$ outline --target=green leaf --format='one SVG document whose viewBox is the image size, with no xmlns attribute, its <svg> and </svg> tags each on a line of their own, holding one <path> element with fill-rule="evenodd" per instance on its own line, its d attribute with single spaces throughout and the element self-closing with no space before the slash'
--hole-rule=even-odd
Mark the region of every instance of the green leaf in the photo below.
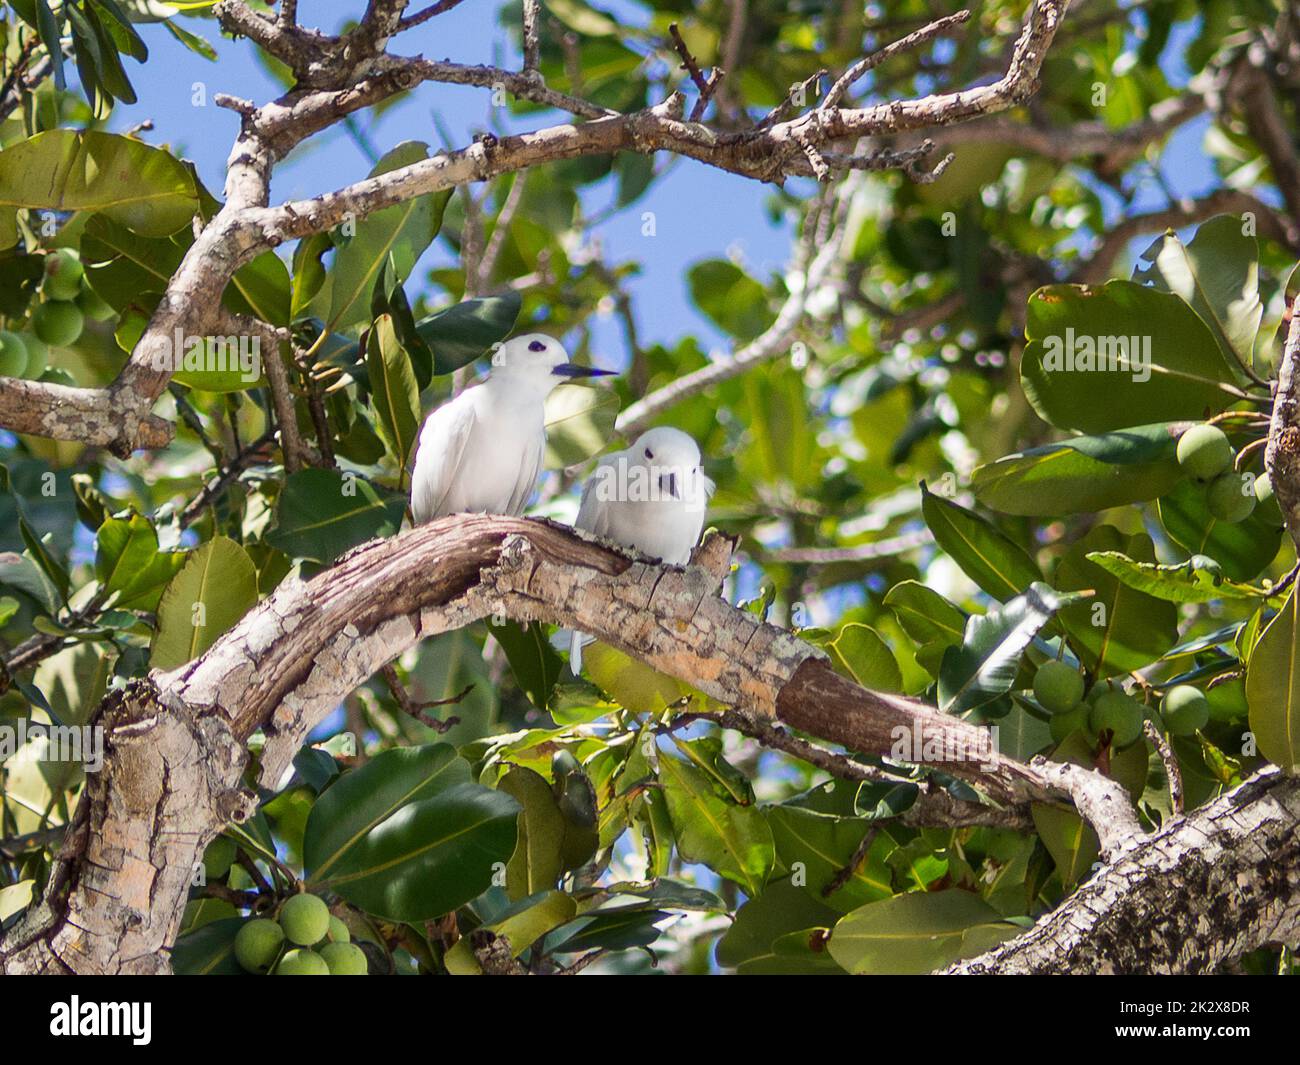
<svg viewBox="0 0 1300 1065">
<path fill-rule="evenodd" d="M 190 552 L 184 565 L 164 590 L 158 605 L 158 627 L 152 643 L 150 662 L 152 668 L 167 670 L 180 666 L 199 656 L 258 602 L 255 566 L 242 547 L 227 537 L 217 536 Z"/>
<path fill-rule="evenodd" d="M 966 621 L 966 614 L 937 592 L 913 580 L 907 580 L 896 585 L 884 596 L 884 604 L 892 608 L 899 622 L 910 637 L 921 644 L 944 640 L 947 644 L 958 643 L 962 640 Z"/>
<path fill-rule="evenodd" d="M 1063 607 L 1059 618 L 1087 669 L 1098 678 L 1125 674 L 1158 660 L 1177 639 L 1177 609 L 1175 605 L 1131 587 L 1089 557 L 1097 552 L 1118 552 L 1137 562 L 1154 562 L 1154 549 L 1151 538 L 1142 533 L 1127 537 L 1112 526 L 1104 525 L 1093 528 L 1084 538 L 1073 545 L 1058 564 L 1053 583 L 1060 592 L 1093 589 L 1094 597 Z"/>
<path fill-rule="evenodd" d="M 367 319 L 372 289 L 382 269 L 388 264 L 396 281 L 400 283 L 409 276 L 417 261 L 439 232 L 445 208 L 453 189 L 416 197 L 374 213 L 356 223 L 356 232 L 335 254 L 326 282 L 312 303 L 312 313 L 323 320 L 329 331 L 340 332 Z M 426 159 L 429 146 L 420 142 L 405 142 L 387 153 L 372 170 L 369 176 L 376 177 Z"/>
<path fill-rule="evenodd" d="M 1035 829 L 1051 857 L 1066 890 L 1070 889 L 1086 876 L 1100 855 L 1100 844 L 1095 832 L 1073 811 L 1034 802 L 1030 808 Z"/>
<path fill-rule="evenodd" d="M 419 431 L 420 421 L 419 386 L 409 357 L 398 341 L 390 315 L 377 318 L 369 335 L 366 360 L 377 429 L 400 471 L 399 481 L 405 479 L 407 462 Z"/>
<path fill-rule="evenodd" d="M 1259 599 L 1268 596 L 1264 590 L 1226 580 L 1214 560 L 1204 556 L 1193 556 L 1187 562 L 1163 565 L 1149 562 L 1136 562 L 1117 550 L 1088 553 L 1087 558 L 1128 586 L 1157 598 L 1177 603 L 1201 603 L 1224 599 Z"/>
<path fill-rule="evenodd" d="M 938 706 L 945 713 L 960 714 L 991 702 L 1010 691 L 1014 684 L 1022 655 L 1037 634 L 1062 604 L 1062 599 L 1053 589 L 1036 581 L 1027 591 L 984 615 L 972 615 L 966 622 L 962 645 L 949 647 L 943 657 L 938 682 Z"/>
<path fill-rule="evenodd" d="M 37 688 L 45 695 L 48 712 L 62 725 L 79 726 L 89 722 L 111 679 L 117 655 L 111 645 L 97 642 L 85 642 L 64 648 L 38 665 L 32 679 Z"/>
<path fill-rule="evenodd" d="M 703 863 L 720 875 L 737 883 L 752 897 L 761 890 L 776 860 L 772 834 L 763 813 L 754 806 L 740 806 L 721 797 L 703 772 L 684 760 L 666 755 L 659 759 L 659 776 L 676 834 L 678 852 L 684 860 Z"/>
<path fill-rule="evenodd" d="M 1240 523 L 1227 523 L 1216 518 L 1209 512 L 1204 485 L 1190 479 L 1182 481 L 1173 491 L 1158 500 L 1158 511 L 1162 525 L 1172 540 L 1192 554 L 1206 555 L 1218 562 L 1225 576 L 1234 581 L 1248 581 L 1259 575 L 1276 558 L 1281 540 L 1281 528 L 1270 521 L 1259 507 Z"/>
<path fill-rule="evenodd" d="M 579 464 L 603 451 L 614 433 L 614 423 L 620 408 L 619 396 L 612 391 L 582 386 L 562 386 L 550 394 L 545 403 L 547 442 L 545 465 L 546 469 L 560 469 Z"/>
<path fill-rule="evenodd" d="M 537 709 L 545 710 L 564 666 L 563 661 L 550 644 L 540 623 L 534 621 L 525 626 L 515 622 L 507 622 L 503 625 L 488 624 L 489 630 L 505 652 L 516 681 Z"/>
<path fill-rule="evenodd" d="M 11 228 L 14 209 L 21 207 L 60 211 L 103 212 L 112 220 L 143 236 L 164 237 L 188 223 L 198 208 L 198 199 L 189 169 L 169 153 L 124 136 L 100 132 L 79 133 L 62 129 L 45 131 L 0 152 L 0 216 L 8 216 Z"/>
<path fill-rule="evenodd" d="M 1179 297 L 1127 281 L 1113 280 L 1101 287 L 1057 284 L 1040 289 L 1030 296 L 1026 321 L 1027 344 L 1021 361 L 1021 383 L 1032 406 L 1047 421 L 1060 428 L 1097 433 L 1160 421 L 1197 420 L 1222 410 L 1240 398 L 1234 367 L 1229 364 L 1208 328 L 1191 307 Z M 1143 358 L 1149 353 L 1150 363 L 1115 368 L 1116 346 L 1097 352 L 1114 338 Z M 1108 363 L 1108 368 L 1098 369 L 1096 363 Z"/>
<path fill-rule="evenodd" d="M 845 914 L 866 903 L 892 895 L 891 874 L 884 858 L 895 845 L 883 834 L 876 838 L 862 860 L 853 865 L 852 874 L 837 888 L 828 894 L 826 890 L 854 860 L 859 846 L 873 826 L 869 819 L 839 817 L 786 805 L 769 807 L 768 816 L 777 856 L 783 866 L 793 870 L 799 862 L 801 886 L 817 900 Z"/>
<path fill-rule="evenodd" d="M 896 692 L 903 691 L 902 675 L 892 651 L 878 632 L 864 624 L 852 623 L 842 627 L 828 648 L 833 663 L 847 675 L 868 689 Z"/>
<path fill-rule="evenodd" d="M 724 332 L 740 340 L 751 340 L 765 330 L 772 320 L 764 287 L 730 261 L 714 259 L 695 264 L 689 270 L 687 276 L 691 297 L 696 306 Z"/>
<path fill-rule="evenodd" d="M 982 590 L 1000 601 L 1008 600 L 1043 578 L 1041 571 L 1029 554 L 985 519 L 955 503 L 935 495 L 922 482 L 922 508 L 923 516 L 937 543 Z"/>
<path fill-rule="evenodd" d="M 1297 595 L 1293 585 L 1283 606 L 1263 631 L 1249 656 L 1246 675 L 1246 696 L 1249 707 L 1249 724 L 1260 752 L 1273 763 L 1291 772 L 1300 767 L 1300 620 L 1298 616 Z"/>
<path fill-rule="evenodd" d="M 818 941 L 818 949 L 812 949 L 813 930 L 830 930 L 840 916 L 836 911 L 814 899 L 810 893 L 785 880 L 769 884 L 760 895 L 748 901 L 737 911 L 734 923 L 718 942 L 716 957 L 719 965 L 735 969 L 741 975 L 794 975 L 844 972 Z M 802 950 L 790 940 L 796 938 L 802 943 Z"/>
<path fill-rule="evenodd" d="M 512 291 L 502 295 L 465 300 L 434 313 L 416 323 L 415 329 L 420 338 L 427 344 L 433 355 L 433 372 L 437 375 L 449 374 L 483 356 L 495 345 L 505 340 L 513 330 L 521 307 L 522 299 L 518 293 Z"/>
<path fill-rule="evenodd" d="M 550 785 L 540 774 L 521 766 L 513 766 L 498 782 L 497 787 L 517 801 L 521 808 L 518 818 L 518 842 L 506 868 L 506 891 L 513 901 L 554 887 L 563 871 L 564 861 L 561 853 L 566 829 L 566 821 L 557 804 Z"/>
<path fill-rule="evenodd" d="M 309 559 L 325 565 L 356 545 L 374 538 L 391 535 L 400 527 L 405 508 L 405 496 L 375 486 L 355 476 L 313 467 L 299 471 L 288 477 L 277 501 L 274 526 L 266 535 L 266 541 L 291 557 Z"/>
<path fill-rule="evenodd" d="M 178 938 L 173 949 L 171 958 L 173 971 L 179 975 L 247 975 L 234 957 L 234 941 L 239 929 L 245 924 L 245 918 L 226 918 L 210 922 Z"/>
<path fill-rule="evenodd" d="M 151 610 L 156 606 L 164 588 L 186 562 L 185 552 L 160 552 L 157 535 L 151 521 L 133 512 L 128 519 L 108 517 L 99 528 L 96 535 L 96 576 L 105 594 L 118 593 L 114 605 L 121 608 Z"/>
<path fill-rule="evenodd" d="M 522 900 L 507 910 L 505 916 L 484 926 L 508 945 L 512 957 L 518 957 L 543 937 L 573 920 L 577 911 L 577 904 L 573 897 L 563 892 L 551 890 Z M 444 963 L 450 975 L 481 975 L 483 970 L 469 937 L 463 937 L 444 955 Z"/>
<path fill-rule="evenodd" d="M 1153 499 L 1173 489 L 1185 476 L 1176 461 L 1176 426 L 1161 423 L 1127 428 L 1095 436 L 1082 436 L 1016 453 L 975 468 L 970 487 L 981 503 L 1003 513 L 1030 516 L 1049 516 L 1096 512 L 1112 507 Z"/>
<path fill-rule="evenodd" d="M 1000 914 L 975 894 L 961 890 L 951 889 L 935 892 L 909 893 L 866 905 L 843 917 L 835 926 L 828 945 L 831 955 L 850 973 L 881 975 L 913 975 L 929 973 L 959 960 L 980 954 L 1021 931 L 1017 926 L 1002 921 Z"/>
<path fill-rule="evenodd" d="M 0 888 L 0 923 L 23 910 L 30 904 L 36 882 L 32 879 L 28 879 Z"/>
<path fill-rule="evenodd" d="M 346 773 L 317 800 L 308 818 L 303 845 L 304 867 L 313 879 L 318 881 L 332 875 L 345 857 L 372 831 L 400 809 L 470 780 L 470 767 L 449 744 L 437 744 L 384 750 L 362 766 Z"/>
<path fill-rule="evenodd" d="M 1161 291 L 1172 292 L 1189 304 L 1210 330 L 1227 361 L 1244 366 L 1251 366 L 1256 335 L 1263 315 L 1258 276 L 1258 243 L 1253 233 L 1247 236 L 1241 215 L 1221 215 L 1202 223 L 1191 242 L 1185 245 L 1171 229 L 1157 239 L 1140 256 L 1146 265 L 1136 267 L 1132 280 L 1148 284 Z"/>
<path fill-rule="evenodd" d="M 33 0 L 35 10 L 37 26 L 41 42 L 50 60 L 56 88 L 60 91 L 66 90 L 66 77 L 64 69 L 64 58 L 61 40 L 61 19 L 56 19 L 48 0 Z"/>
<path fill-rule="evenodd" d="M 362 836 L 339 857 L 322 883 L 365 911 L 391 920 L 412 922 L 428 920 L 454 910 L 478 896 L 492 884 L 496 865 L 505 866 L 515 849 L 518 803 L 504 792 L 465 782 L 424 800 L 408 803 Z"/>
</svg>

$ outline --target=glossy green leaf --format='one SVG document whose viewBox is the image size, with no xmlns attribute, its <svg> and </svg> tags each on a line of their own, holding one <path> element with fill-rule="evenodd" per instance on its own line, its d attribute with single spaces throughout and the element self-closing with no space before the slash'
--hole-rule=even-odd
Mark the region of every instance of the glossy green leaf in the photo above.
<svg viewBox="0 0 1300 1065">
<path fill-rule="evenodd" d="M 434 374 L 441 375 L 451 373 L 481 357 L 508 337 L 513 330 L 521 307 L 521 295 L 512 291 L 502 295 L 465 300 L 433 313 L 415 324 L 416 332 L 432 352 Z"/>
<path fill-rule="evenodd" d="M 1132 279 L 1175 294 L 1188 303 L 1209 328 L 1227 361 L 1250 367 L 1263 309 L 1259 294 L 1258 242 L 1241 215 L 1224 214 L 1203 222 L 1187 245 L 1171 230 L 1156 239 L 1142 254 L 1142 262 L 1135 270 Z"/>
<path fill-rule="evenodd" d="M 876 837 L 862 860 L 855 862 L 856 853 L 872 825 L 869 819 L 833 816 L 788 805 L 769 807 L 768 816 L 777 856 L 781 864 L 794 872 L 794 880 L 820 902 L 844 913 L 868 902 L 892 895 L 891 874 L 884 858 L 895 844 L 883 834 Z M 842 875 L 851 865 L 852 871 L 846 878 Z M 840 886 L 828 891 L 838 881 Z"/>
<path fill-rule="evenodd" d="M 1246 696 L 1249 707 L 1249 724 L 1260 752 L 1273 763 L 1293 772 L 1300 766 L 1300 605 L 1293 585 L 1283 606 L 1262 632 L 1249 657 L 1246 676 Z"/>
<path fill-rule="evenodd" d="M 866 688 L 900 693 L 903 688 L 902 674 L 893 653 L 880 634 L 867 625 L 852 623 L 842 627 L 827 647 L 835 666 Z"/>
<path fill-rule="evenodd" d="M 157 535 L 152 523 L 141 515 L 132 512 L 129 518 L 107 518 L 96 533 L 96 575 L 106 596 L 116 594 L 115 606 L 128 609 L 153 609 L 157 604 L 164 587 L 180 569 L 186 560 L 185 552 L 160 552 Z"/>
<path fill-rule="evenodd" d="M 1038 633 L 1062 604 L 1062 599 L 1051 587 L 1035 581 L 1026 592 L 983 615 L 973 615 L 967 620 L 961 646 L 950 646 L 944 654 L 938 680 L 938 705 L 946 714 L 961 714 L 990 702 L 1010 691 L 1014 684 L 1022 655 Z"/>
<path fill-rule="evenodd" d="M 14 209 L 21 207 L 60 211 L 101 212 L 132 231 L 145 236 L 163 237 L 187 224 L 198 208 L 198 197 L 188 168 L 168 152 L 121 135 L 58 129 L 46 131 L 7 147 L 0 155 L 0 214 L 12 219 Z"/>
<path fill-rule="evenodd" d="M 1242 522 L 1224 523 L 1209 512 L 1204 485 L 1192 480 L 1184 480 L 1172 491 L 1159 499 L 1158 508 L 1161 523 L 1172 540 L 1191 554 L 1208 556 L 1218 562 L 1224 576 L 1235 581 L 1249 581 L 1258 576 L 1276 557 L 1281 540 L 1281 528 L 1271 522 L 1258 508 Z"/>
<path fill-rule="evenodd" d="M 929 491 L 923 483 L 922 488 L 922 513 L 938 544 L 981 589 L 998 600 L 1005 601 L 1019 594 L 1043 576 L 1039 567 L 1025 550 L 982 517 Z"/>
<path fill-rule="evenodd" d="M 326 886 L 366 912 L 397 921 L 425 921 L 451 911 L 475 898 L 491 885 L 497 868 L 506 864 L 515 850 L 518 803 L 504 792 L 465 782 L 438 793 L 434 797 L 408 803 L 360 837 L 329 868 L 328 877 L 317 876 Z"/>
<path fill-rule="evenodd" d="M 835 910 L 815 900 L 811 894 L 787 880 L 770 883 L 760 895 L 748 901 L 737 911 L 735 921 L 718 942 L 716 953 L 718 963 L 745 975 L 800 975 L 818 973 L 840 973 L 844 972 L 821 944 L 817 950 L 812 949 L 812 930 L 828 931 L 840 916 Z M 803 932 L 801 951 L 785 938 Z"/>
<path fill-rule="evenodd" d="M 408 354 L 398 341 L 391 317 L 386 315 L 376 320 L 369 334 L 366 363 L 370 381 L 371 398 L 376 417 L 376 428 L 404 478 L 406 465 L 414 447 L 421 421 L 418 383 Z"/>
<path fill-rule="evenodd" d="M 564 666 L 563 660 L 551 646 L 540 622 L 531 622 L 524 625 L 513 621 L 500 625 L 489 623 L 489 629 L 504 651 L 517 683 L 537 709 L 545 710 Z"/>
<path fill-rule="evenodd" d="M 835 926 L 829 942 L 829 953 L 847 970 L 855 974 L 908 975 L 929 973 L 962 958 L 977 955 L 1021 931 L 1018 927 L 1001 920 L 1001 915 L 974 893 L 951 889 L 937 892 L 910 893 L 865 905 L 842 918 Z"/>
<path fill-rule="evenodd" d="M 198 657 L 257 603 L 256 573 L 252 561 L 240 545 L 225 536 L 217 536 L 190 552 L 184 565 L 163 591 L 157 608 L 158 625 L 151 648 L 150 665 L 157 669 L 173 669 Z"/>
<path fill-rule="evenodd" d="M 313 807 L 307 823 L 304 839 L 304 862 L 306 870 L 316 880 L 331 876 L 343 860 L 367 834 L 406 805 L 423 800 L 470 780 L 470 767 L 449 744 L 432 744 L 423 746 L 394 748 L 380 753 L 364 765 L 345 774 L 323 794 Z"/>
<path fill-rule="evenodd" d="M 1142 533 L 1128 537 L 1109 525 L 1095 527 L 1081 540 L 1072 545 L 1058 565 L 1053 583 L 1062 592 L 1093 589 L 1095 596 L 1062 608 L 1059 618 L 1089 671 L 1097 676 L 1106 677 L 1125 674 L 1158 660 L 1177 638 L 1177 610 L 1174 604 L 1129 586 L 1088 556 L 1100 552 L 1118 552 L 1137 562 L 1154 562 L 1154 549 L 1151 538 Z"/>
<path fill-rule="evenodd" d="M 1173 489 L 1184 476 L 1176 461 L 1176 426 L 1164 423 L 1126 428 L 1094 436 L 1080 436 L 1020 452 L 977 467 L 972 475 L 971 489 L 980 502 L 1002 513 L 1031 516 L 1051 516 L 1100 511 L 1116 506 L 1153 499 Z"/>
<path fill-rule="evenodd" d="M 1103 286 L 1055 285 L 1039 289 L 1030 297 L 1026 321 L 1027 344 L 1021 361 L 1021 382 L 1029 401 L 1043 418 L 1059 428 L 1095 434 L 1158 421 L 1195 420 L 1224 409 L 1240 398 L 1234 371 L 1203 321 L 1182 298 L 1128 281 L 1112 280 Z M 1149 362 L 1115 365 L 1121 342 Z"/>
<path fill-rule="evenodd" d="M 737 883 L 752 897 L 761 890 L 773 866 L 775 854 L 771 831 L 763 814 L 755 805 L 741 806 L 720 797 L 703 772 L 685 760 L 665 755 L 659 759 L 659 774 L 676 834 L 678 851 L 684 860 L 701 862 L 720 875 Z"/>
<path fill-rule="evenodd" d="M 1090 552 L 1087 558 L 1128 586 L 1157 598 L 1177 603 L 1200 603 L 1226 599 L 1259 599 L 1268 594 L 1261 589 L 1227 580 L 1213 560 L 1205 556 L 1193 556 L 1187 562 L 1162 565 L 1150 562 L 1138 562 L 1117 551 Z"/>
<path fill-rule="evenodd" d="M 405 496 L 378 487 L 352 475 L 313 467 L 299 471 L 287 478 L 276 505 L 274 525 L 266 535 L 267 542 L 291 557 L 328 563 L 353 547 L 370 539 L 394 534 L 400 526 L 405 508 Z"/>
<path fill-rule="evenodd" d="M 506 867 L 506 889 L 511 898 L 516 900 L 554 887 L 563 871 L 562 850 L 566 826 L 565 819 L 557 804 L 550 785 L 540 774 L 521 766 L 514 766 L 497 782 L 498 789 L 512 796 L 521 807 L 518 817 L 518 839 L 515 850 Z"/>
</svg>

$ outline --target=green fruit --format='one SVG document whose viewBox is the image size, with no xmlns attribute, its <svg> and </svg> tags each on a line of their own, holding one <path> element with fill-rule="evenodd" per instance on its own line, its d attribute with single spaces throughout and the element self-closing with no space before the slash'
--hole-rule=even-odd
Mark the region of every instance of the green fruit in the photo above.
<svg viewBox="0 0 1300 1065">
<path fill-rule="evenodd" d="M 213 840 L 204 853 L 203 860 L 206 879 L 210 881 L 220 879 L 227 874 L 236 857 L 236 844 L 227 837 L 221 836 Z"/>
<path fill-rule="evenodd" d="M 1127 747 L 1142 735 L 1143 712 L 1141 704 L 1130 696 L 1118 693 L 1109 693 L 1100 697 L 1092 707 L 1089 716 L 1090 728 L 1098 735 L 1109 732 L 1111 736 L 1110 743 L 1115 748 Z"/>
<path fill-rule="evenodd" d="M 302 946 L 311 946 L 324 938 L 329 930 L 330 913 L 323 900 L 312 894 L 297 894 L 286 900 L 280 910 L 279 921 L 288 939 L 292 942 Z"/>
<path fill-rule="evenodd" d="M 29 353 L 22 337 L 18 334 L 8 331 L 0 331 L 0 376 L 19 377 L 24 375 L 29 359 Z"/>
<path fill-rule="evenodd" d="M 1213 516 L 1222 521 L 1235 524 L 1250 516 L 1256 506 L 1256 500 L 1253 490 L 1253 478 L 1248 474 L 1239 474 L 1234 471 L 1219 475 L 1209 486 L 1206 497 L 1208 509 Z"/>
<path fill-rule="evenodd" d="M 241 926 L 234 940 L 234 953 L 239 965 L 247 971 L 258 974 L 267 972 L 277 956 L 284 939 L 284 932 L 277 922 L 264 918 L 253 918 Z"/>
<path fill-rule="evenodd" d="M 1232 447 L 1226 435 L 1217 427 L 1203 424 L 1194 426 L 1183 433 L 1177 444 L 1177 459 L 1180 466 L 1192 476 L 1204 480 L 1212 479 L 1228 469 L 1233 459 Z"/>
<path fill-rule="evenodd" d="M 1085 700 L 1088 704 L 1095 704 L 1102 695 L 1117 692 L 1123 695 L 1123 688 L 1119 682 L 1111 680 L 1097 680 L 1088 690 Z"/>
<path fill-rule="evenodd" d="M 1053 714 L 1066 712 L 1082 700 L 1084 693 L 1084 678 L 1074 669 L 1061 661 L 1048 661 L 1038 668 L 1033 680 L 1033 693 L 1038 702 L 1046 709 Z"/>
<path fill-rule="evenodd" d="M 74 301 L 85 317 L 97 321 L 104 321 L 114 317 L 117 313 L 115 309 L 105 301 L 89 286 L 84 285 Z"/>
<path fill-rule="evenodd" d="M 64 301 L 45 302 L 37 308 L 32 317 L 32 325 L 37 336 L 46 343 L 53 346 L 66 346 L 72 344 L 80 337 L 84 327 L 84 316 L 76 304 Z"/>
<path fill-rule="evenodd" d="M 342 920 L 335 916 L 330 915 L 327 936 L 331 943 L 350 943 L 350 933 L 347 927 Z"/>
<path fill-rule="evenodd" d="M 28 354 L 27 363 L 23 373 L 24 377 L 31 380 L 38 379 L 47 369 L 49 361 L 49 353 L 48 346 L 38 337 L 33 332 L 24 333 L 22 338 Z"/>
<path fill-rule="evenodd" d="M 315 951 L 308 949 L 295 949 L 289 951 L 281 960 L 276 969 L 276 975 L 329 975 L 330 971 L 323 957 Z"/>
<path fill-rule="evenodd" d="M 1161 705 L 1161 711 L 1164 722 L 1169 732 L 1174 735 L 1191 735 L 1206 725 L 1209 719 L 1209 703 L 1205 694 L 1198 689 L 1189 685 L 1177 685 L 1166 692 Z"/>
<path fill-rule="evenodd" d="M 1283 517 L 1273 489 L 1270 476 L 1264 472 L 1255 479 L 1253 489 L 1260 515 L 1271 524 L 1278 525 L 1283 524 Z"/>
<path fill-rule="evenodd" d="M 59 249 L 48 255 L 45 261 L 45 274 L 41 289 L 47 299 L 64 301 L 73 300 L 79 295 L 84 269 L 75 253 L 67 249 Z"/>
<path fill-rule="evenodd" d="M 1062 713 L 1054 713 L 1049 720 L 1049 728 L 1052 739 L 1058 743 L 1062 742 L 1070 735 L 1087 727 L 1091 707 L 1085 702 L 1079 702 L 1072 708 Z"/>
<path fill-rule="evenodd" d="M 331 975 L 367 975 L 368 971 L 367 959 L 363 951 L 355 944 L 339 942 L 326 944 L 320 951 L 320 955 L 324 960 Z"/>
</svg>

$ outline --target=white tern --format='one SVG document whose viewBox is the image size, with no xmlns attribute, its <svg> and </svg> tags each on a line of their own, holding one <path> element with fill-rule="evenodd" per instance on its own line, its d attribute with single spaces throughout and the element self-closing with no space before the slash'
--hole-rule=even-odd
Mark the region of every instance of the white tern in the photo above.
<svg viewBox="0 0 1300 1065">
<path fill-rule="evenodd" d="M 419 525 L 445 515 L 464 512 L 521 515 L 542 470 L 546 442 L 544 402 L 553 389 L 568 380 L 608 375 L 611 371 L 573 365 L 559 341 L 541 334 L 526 334 L 507 341 L 494 353 L 492 370 L 486 379 L 430 413 L 421 430 L 413 469 L 411 503 L 414 522 Z"/>
<path fill-rule="evenodd" d="M 575 526 L 676 566 L 687 564 L 702 532 L 707 504 L 716 486 L 702 471 L 700 448 L 688 434 L 671 427 L 657 427 L 642 433 L 630 447 L 603 457 L 584 486 Z M 581 646 L 592 638 L 575 632 L 570 635 L 570 666 L 575 675 L 582 671 Z"/>
</svg>

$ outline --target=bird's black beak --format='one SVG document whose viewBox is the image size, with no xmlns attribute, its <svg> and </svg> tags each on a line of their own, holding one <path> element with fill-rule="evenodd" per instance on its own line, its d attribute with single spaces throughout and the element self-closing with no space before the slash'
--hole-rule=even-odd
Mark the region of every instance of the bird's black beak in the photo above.
<svg viewBox="0 0 1300 1065">
<path fill-rule="evenodd" d="M 665 491 L 670 498 L 676 499 L 680 498 L 678 493 L 676 472 L 670 472 L 660 477 L 660 483 L 661 489 Z"/>
<path fill-rule="evenodd" d="M 589 378 L 602 376 L 615 375 L 615 371 L 583 366 L 570 363 L 563 363 L 553 368 L 552 374 L 564 378 Z"/>
</svg>

